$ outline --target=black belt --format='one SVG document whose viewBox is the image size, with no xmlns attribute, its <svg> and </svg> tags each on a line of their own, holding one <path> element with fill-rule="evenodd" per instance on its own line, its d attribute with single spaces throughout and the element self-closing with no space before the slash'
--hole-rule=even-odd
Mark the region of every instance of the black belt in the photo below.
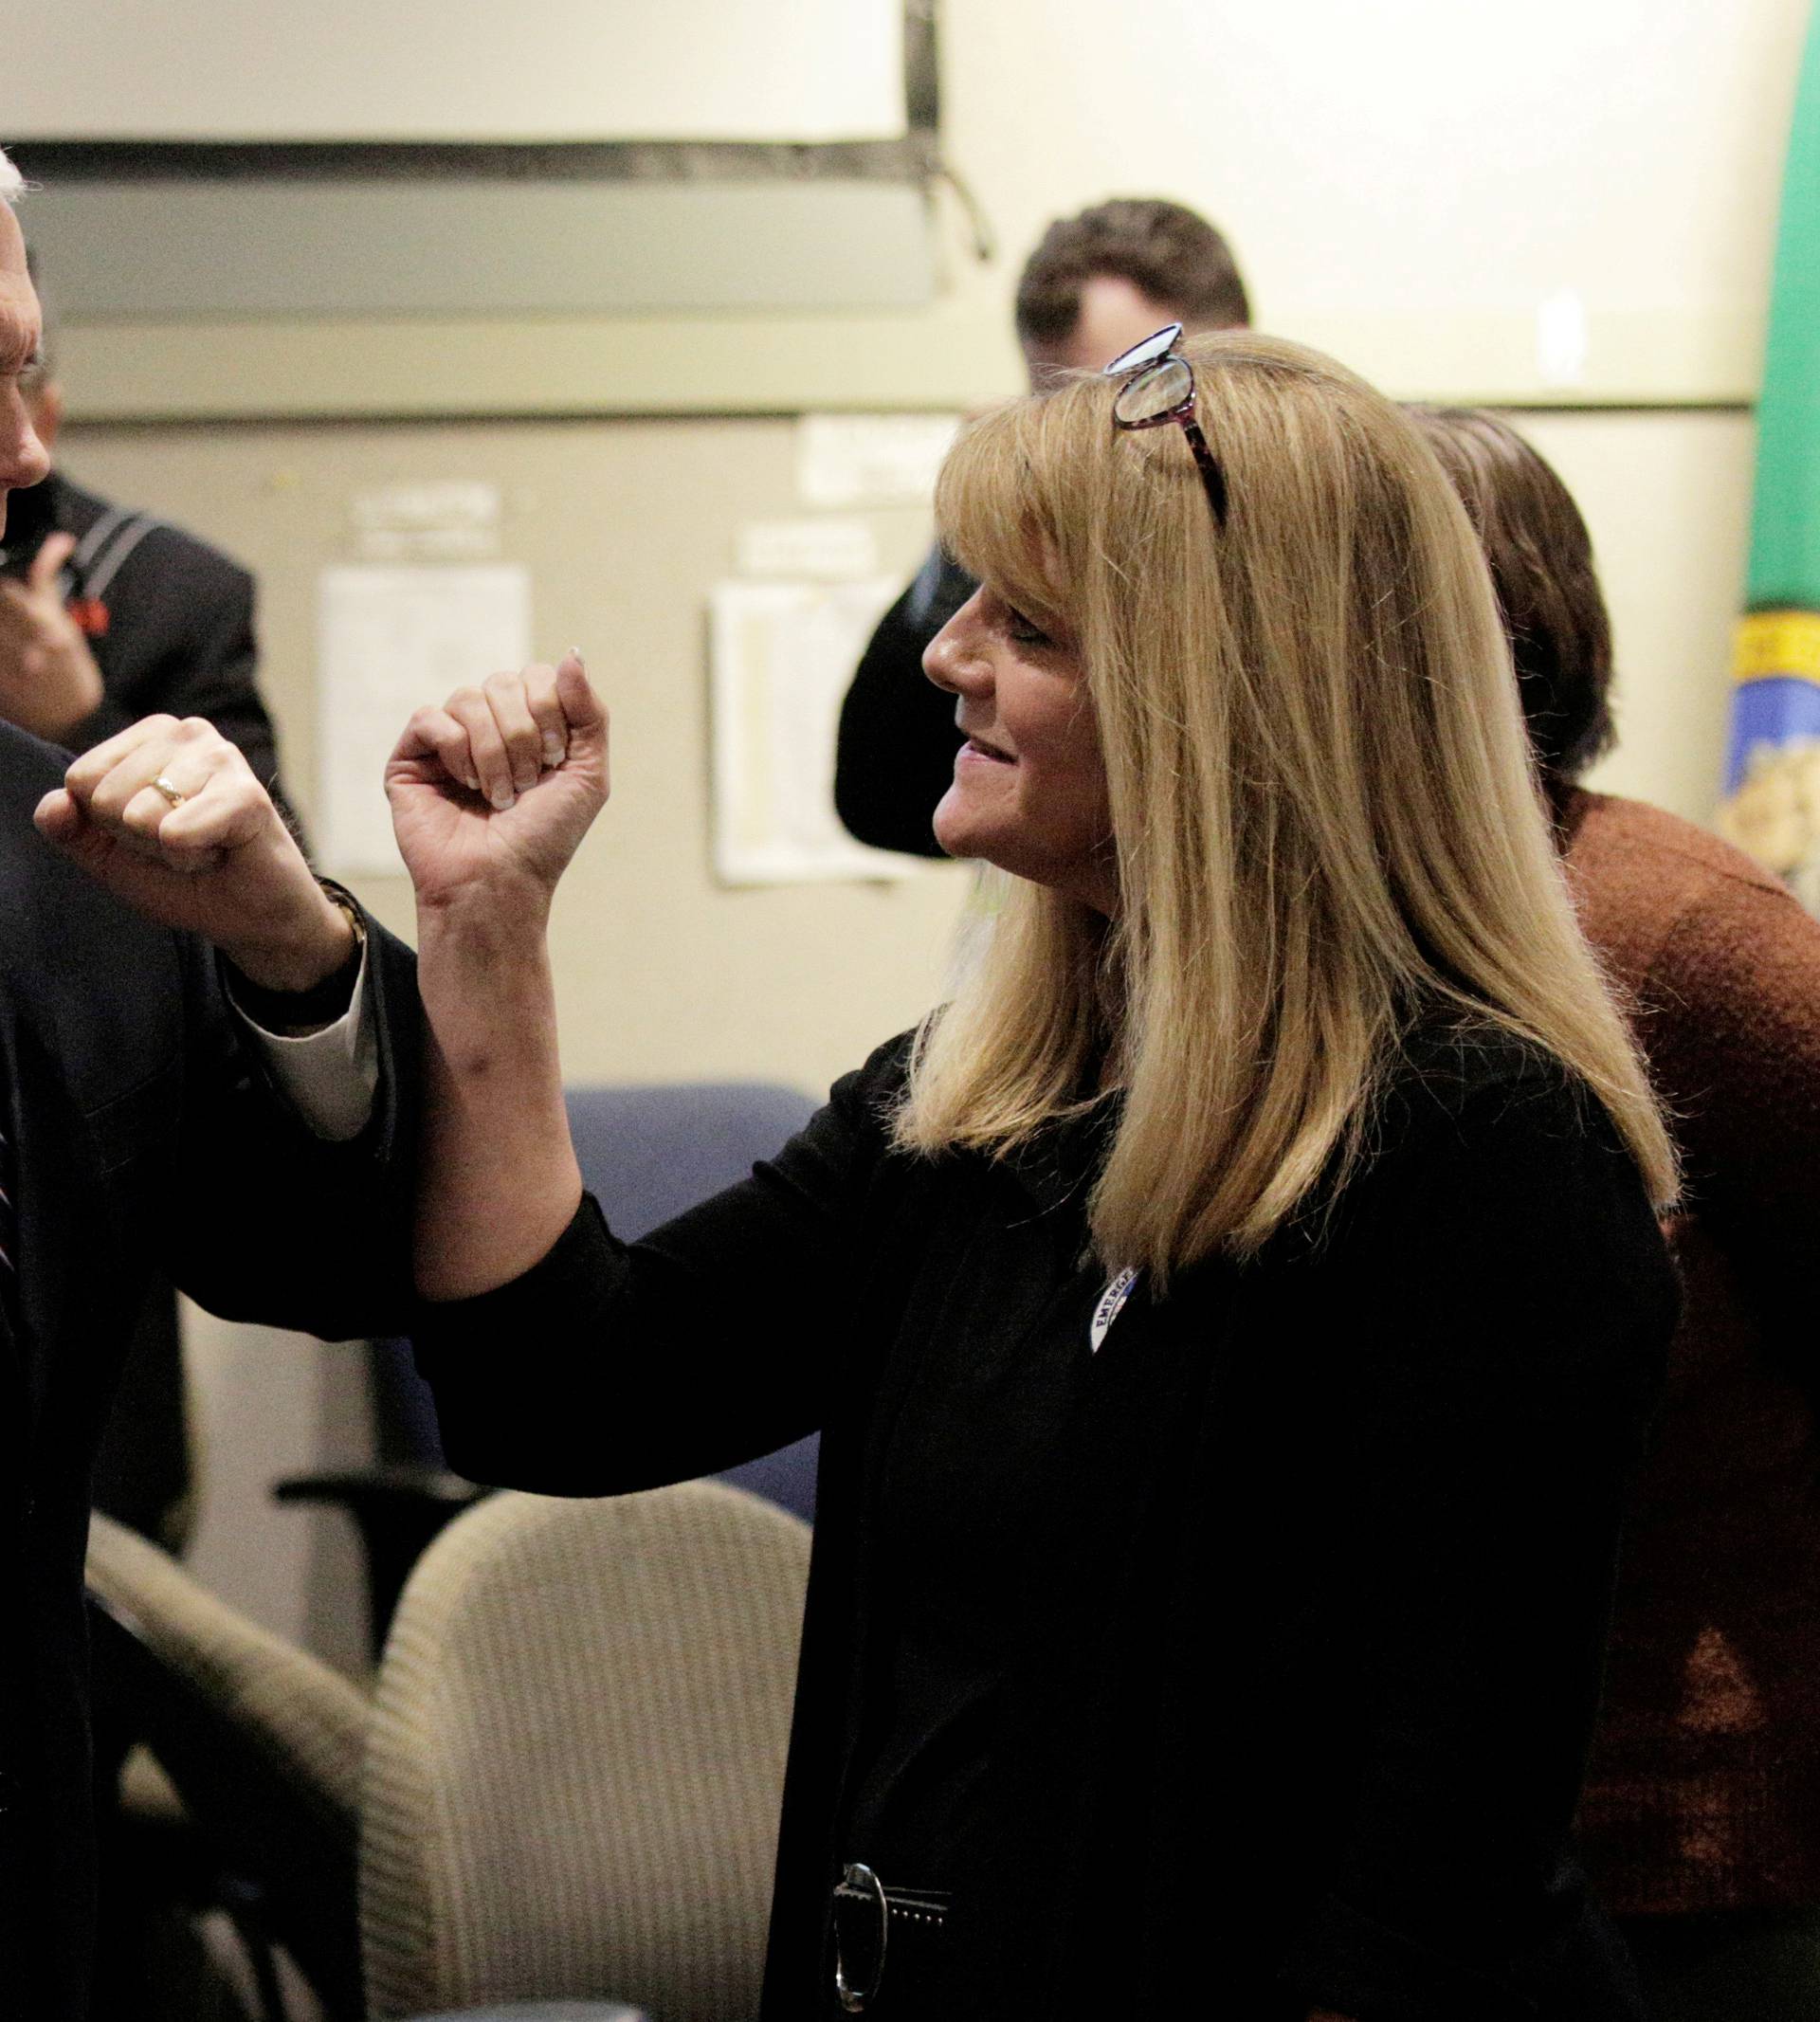
<svg viewBox="0 0 1820 2022">
<path fill-rule="evenodd" d="M 907 1977 L 913 1983 L 923 1977 L 919 1968 L 938 1943 L 953 1903 L 951 1892 L 886 1888 L 868 1866 L 852 1862 L 833 1890 L 834 1982 L 838 2005 L 847 2013 L 863 2013 L 877 1998 L 890 1960 L 895 1985 Z"/>
</svg>

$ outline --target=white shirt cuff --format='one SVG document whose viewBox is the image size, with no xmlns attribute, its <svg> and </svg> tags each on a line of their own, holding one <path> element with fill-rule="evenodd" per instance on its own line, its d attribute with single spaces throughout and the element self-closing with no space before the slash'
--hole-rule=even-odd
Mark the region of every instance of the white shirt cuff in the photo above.
<svg viewBox="0 0 1820 2022">
<path fill-rule="evenodd" d="M 378 1038 L 367 1014 L 365 987 L 369 952 L 363 944 L 350 1008 L 339 1019 L 318 1031 L 298 1037 L 271 1034 L 236 1004 L 235 1011 L 259 1042 L 279 1085 L 313 1135 L 327 1141 L 345 1142 L 358 1136 L 372 1117 L 378 1083 Z"/>
</svg>

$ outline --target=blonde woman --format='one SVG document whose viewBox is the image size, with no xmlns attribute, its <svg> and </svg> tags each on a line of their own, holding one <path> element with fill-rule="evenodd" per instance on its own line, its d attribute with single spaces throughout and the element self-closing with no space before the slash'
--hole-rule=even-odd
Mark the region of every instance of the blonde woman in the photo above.
<svg viewBox="0 0 1820 2022">
<path fill-rule="evenodd" d="M 543 928 L 551 889 L 606 794 L 606 720 L 577 661 L 497 681 L 412 720 L 390 771 L 395 822 L 419 894 L 422 989 L 433 1041 L 420 1224 L 421 1350 L 454 1464 L 481 1479 L 560 1493 L 607 1494 L 705 1472 L 822 1429 L 820 1501 L 763 2011 L 768 2022 L 863 2012 L 892 2017 L 1557 2018 L 1634 2012 L 1566 1843 L 1596 1688 L 1623 1489 L 1658 1382 L 1676 1300 L 1653 1210 L 1675 1193 L 1674 1162 L 1633 1048 L 1576 931 L 1530 772 L 1499 614 L 1469 523 L 1407 417 L 1339 367 L 1283 342 L 1162 334 L 1110 369 L 996 410 L 962 437 L 937 493 L 944 543 L 982 583 L 926 655 L 967 738 L 935 826 L 999 888 L 946 1004 L 841 1083 L 817 1119 L 750 1180 L 628 1247 L 582 1196 L 563 1116 Z"/>
</svg>

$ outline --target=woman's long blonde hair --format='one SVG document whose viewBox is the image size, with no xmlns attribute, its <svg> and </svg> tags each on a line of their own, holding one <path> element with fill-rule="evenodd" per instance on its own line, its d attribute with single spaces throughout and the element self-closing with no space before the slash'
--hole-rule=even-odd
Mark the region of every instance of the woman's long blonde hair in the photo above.
<svg viewBox="0 0 1820 2022">
<path fill-rule="evenodd" d="M 1676 1193 L 1675 1161 L 1634 1044 L 1576 927 L 1532 771 L 1505 640 L 1477 538 L 1437 462 L 1399 408 L 1318 353 L 1245 332 L 1185 341 L 1198 385 L 1198 418 L 1226 475 L 1230 515 L 1218 525 L 1180 429 L 1115 430 L 1112 384 L 1088 376 L 997 409 L 967 430 L 941 471 L 936 508 L 944 544 L 1029 617 L 1078 644 L 1104 755 L 1119 903 L 1112 921 L 1055 891 L 1010 878 L 990 898 L 950 1001 L 920 1029 L 895 1134 L 906 1149 L 1006 1148 L 1117 1085 L 1123 1110 L 1089 1205 L 1093 1245 L 1103 1262 L 1147 1266 L 1158 1279 L 1216 1251 L 1249 1254 L 1358 1156 L 1376 1097 L 1414 1018 L 1440 1011 L 1532 1039 L 1587 1082 L 1608 1107 L 1658 1202 Z"/>
</svg>

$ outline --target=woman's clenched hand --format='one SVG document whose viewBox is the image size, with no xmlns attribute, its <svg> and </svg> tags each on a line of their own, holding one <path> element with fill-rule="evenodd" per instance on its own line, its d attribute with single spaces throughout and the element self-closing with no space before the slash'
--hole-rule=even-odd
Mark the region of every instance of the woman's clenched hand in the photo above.
<svg viewBox="0 0 1820 2022">
<path fill-rule="evenodd" d="M 386 768 L 386 784 L 398 846 L 415 887 L 420 913 L 468 906 L 542 909 L 609 793 L 607 709 L 589 683 L 579 654 L 572 652 L 554 667 L 537 665 L 455 692 L 443 706 L 421 709 L 410 720 Z"/>
</svg>

